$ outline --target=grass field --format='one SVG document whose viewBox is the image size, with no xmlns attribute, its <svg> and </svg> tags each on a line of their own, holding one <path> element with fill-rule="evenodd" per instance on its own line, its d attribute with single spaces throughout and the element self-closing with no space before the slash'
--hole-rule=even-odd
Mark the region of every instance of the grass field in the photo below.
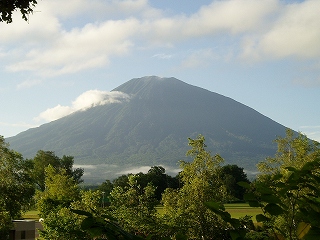
<svg viewBox="0 0 320 240">
<path fill-rule="evenodd" d="M 255 216 L 258 214 L 262 213 L 261 209 L 259 208 L 250 207 L 247 203 L 231 203 L 229 204 L 224 204 L 226 211 L 228 211 L 231 215 L 234 218 L 238 218 L 243 217 L 247 215 L 253 216 L 252 220 L 255 221 Z"/>
<path fill-rule="evenodd" d="M 238 218 L 246 216 L 246 215 L 253 216 L 252 220 L 255 222 L 255 216 L 258 214 L 262 213 L 261 209 L 259 208 L 254 208 L 249 206 L 249 204 L 245 203 L 230 203 L 228 204 L 224 204 L 225 207 L 227 212 L 229 212 L 233 218 Z M 163 207 L 159 205 L 158 207 L 157 205 L 157 210 L 159 214 L 162 214 L 163 210 Z"/>
<path fill-rule="evenodd" d="M 31 210 L 33 211 L 28 211 L 23 214 L 23 218 L 25 219 L 29 219 L 38 220 L 39 218 L 38 213 L 39 215 L 39 211 L 35 210 Z"/>
</svg>

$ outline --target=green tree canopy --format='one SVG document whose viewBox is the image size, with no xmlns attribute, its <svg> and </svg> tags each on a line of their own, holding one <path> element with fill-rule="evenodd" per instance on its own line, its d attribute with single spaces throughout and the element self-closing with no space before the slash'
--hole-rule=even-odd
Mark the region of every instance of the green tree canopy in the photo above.
<svg viewBox="0 0 320 240">
<path fill-rule="evenodd" d="M 70 209 L 75 202 L 78 202 L 77 207 L 81 207 L 81 192 L 79 187 L 72 177 L 66 174 L 66 170 L 57 171 L 53 166 L 50 165 L 45 168 L 45 191 L 38 191 L 36 195 L 37 205 L 40 217 L 44 219 L 42 224 L 44 229 L 40 233 L 40 239 L 53 240 L 65 239 L 72 240 L 85 240 L 90 239 L 86 233 L 81 230 L 81 220 L 78 215 L 72 213 Z"/>
<path fill-rule="evenodd" d="M 80 168 L 73 169 L 74 160 L 74 156 L 65 156 L 65 155 L 61 158 L 55 155 L 55 153 L 51 151 L 47 151 L 39 150 L 34 158 L 30 160 L 27 160 L 33 165 L 32 176 L 33 178 L 35 183 L 41 191 L 44 191 L 45 187 L 45 168 L 49 166 L 50 165 L 58 171 L 62 170 L 63 169 L 68 176 L 73 178 L 74 179 L 76 183 L 78 183 L 82 182 L 81 178 L 84 172 L 84 170 Z"/>
<path fill-rule="evenodd" d="M 301 133 L 296 134 L 290 129 L 286 129 L 286 137 L 278 137 L 275 141 L 278 146 L 277 154 L 273 157 L 269 157 L 264 161 L 258 164 L 258 168 L 261 173 L 260 178 L 266 175 L 271 174 L 284 173 L 289 171 L 285 167 L 295 167 L 299 169 L 306 163 L 314 160 L 315 158 L 320 157 L 320 144 L 307 138 L 307 136 Z"/>
<path fill-rule="evenodd" d="M 11 220 L 17 218 L 21 217 L 22 211 L 27 209 L 32 203 L 32 198 L 34 194 L 35 189 L 32 180 L 29 175 L 30 165 L 24 161 L 21 154 L 15 151 L 10 149 L 8 144 L 7 144 L 2 136 L 0 136 L 0 239 L 6 239 L 8 235 L 11 225 Z"/>
<path fill-rule="evenodd" d="M 118 221 L 121 226 L 127 231 L 142 236 L 147 236 L 156 232 L 157 226 L 157 215 L 155 207 L 157 203 L 155 196 L 155 187 L 150 184 L 143 188 L 137 183 L 137 176 L 131 175 L 129 178 L 129 187 L 123 188 L 119 186 L 114 188 L 111 194 L 111 207 L 113 215 Z"/>
<path fill-rule="evenodd" d="M 243 200 L 243 195 L 245 194 L 246 190 L 246 189 L 236 183 L 241 182 L 245 182 L 250 183 L 245 172 L 244 173 L 244 169 L 236 165 L 228 165 L 230 164 L 221 167 L 221 177 L 224 182 L 226 186 L 227 191 L 231 197 L 235 200 Z"/>
<path fill-rule="evenodd" d="M 160 201 L 162 197 L 162 195 L 166 188 L 171 188 L 175 189 L 179 187 L 179 181 L 177 177 L 172 177 L 165 173 L 165 168 L 161 166 L 154 166 L 150 168 L 146 174 L 142 173 L 139 173 L 135 175 L 138 183 L 142 188 L 146 187 L 150 182 L 156 188 L 155 191 L 155 197 Z"/>
<path fill-rule="evenodd" d="M 164 217 L 168 226 L 172 229 L 173 233 L 179 231 L 186 235 L 191 239 L 224 239 L 223 224 L 219 217 L 208 210 L 205 203 L 211 200 L 222 202 L 227 198 L 227 194 L 225 186 L 220 176 L 221 167 L 220 166 L 223 160 L 219 155 L 212 156 L 209 152 L 205 150 L 205 138 L 200 134 L 197 139 L 189 139 L 189 144 L 191 148 L 186 155 L 193 157 L 193 162 L 181 162 L 182 170 L 180 174 L 180 178 L 183 184 L 182 188 L 177 190 L 167 189 L 163 195 L 162 202 L 164 206 Z"/>
<path fill-rule="evenodd" d="M 9 149 L 9 145 L 7 144 L 2 136 L 0 136 L 0 212 L 9 212 L 9 215 L 12 219 L 20 216 L 22 210 L 26 207 L 32 202 L 32 198 L 35 190 L 33 185 L 32 180 L 29 175 L 30 165 L 23 159 L 21 154 L 13 150 Z"/>
<path fill-rule="evenodd" d="M 278 151 L 273 158 L 268 158 L 257 166 L 261 172 L 257 181 L 253 183 L 254 191 L 245 195 L 245 199 L 249 202 L 251 206 L 260 206 L 265 214 L 257 215 L 257 221 L 266 223 L 275 234 L 281 236 L 277 239 L 300 239 L 311 227 L 311 231 L 306 239 L 315 239 L 309 236 L 314 233 L 319 234 L 320 230 L 319 226 L 320 212 L 319 204 L 320 194 L 320 190 L 319 186 L 320 182 L 320 146 L 318 142 L 312 141 L 302 134 L 295 134 L 292 130 L 287 129 L 285 138 L 276 138 L 278 146 Z"/>
</svg>

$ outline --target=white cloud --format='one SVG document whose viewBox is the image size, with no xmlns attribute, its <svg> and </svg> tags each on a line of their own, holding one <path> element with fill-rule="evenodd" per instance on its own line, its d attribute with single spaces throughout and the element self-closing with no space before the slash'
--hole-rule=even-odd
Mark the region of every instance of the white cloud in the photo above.
<svg viewBox="0 0 320 240">
<path fill-rule="evenodd" d="M 219 58 L 217 54 L 216 55 L 212 49 L 202 49 L 200 50 L 192 52 L 182 63 L 181 62 L 180 68 L 193 68 L 206 67 L 214 60 Z"/>
<path fill-rule="evenodd" d="M 197 34 L 205 35 L 217 32 L 218 31 L 225 31 L 232 34 L 241 33 L 258 29 L 264 22 L 266 17 L 277 9 L 278 5 L 277 0 L 265 0 L 261 1 L 251 0 L 230 0 L 226 1 L 214 1 L 208 6 L 203 7 L 189 19 L 188 24 L 189 28 L 185 29 L 186 33 L 193 35 Z"/>
<path fill-rule="evenodd" d="M 38 122 L 42 120 L 49 121 L 53 121 L 68 115 L 74 112 L 75 111 L 72 107 L 66 106 L 61 106 L 60 104 L 52 108 L 50 108 L 41 113 L 40 114 L 39 116 L 34 119 L 34 120 L 38 121 Z"/>
<path fill-rule="evenodd" d="M 121 171 L 115 174 L 118 174 L 116 175 L 131 174 L 129 173 L 136 174 L 141 172 L 143 173 L 147 173 L 150 169 L 152 167 L 148 166 L 139 166 L 141 167 L 137 167 Z"/>
<path fill-rule="evenodd" d="M 77 111 L 82 111 L 92 107 L 108 104 L 115 103 L 120 103 L 124 101 L 128 101 L 130 96 L 122 92 L 114 91 L 110 92 L 95 90 L 90 90 L 85 92 L 78 97 L 73 101 L 71 106 L 61 106 L 60 104 L 52 108 L 50 108 L 39 114 L 34 120 L 39 121 L 45 120 L 46 121 L 53 121 L 57 119 L 61 118 L 70 114 Z"/>
<path fill-rule="evenodd" d="M 68 73 L 71 73 L 91 68 L 103 66 L 109 62 L 110 55 L 121 55 L 127 53 L 132 44 L 128 37 L 134 33 L 134 32 L 138 26 L 137 20 L 132 19 L 121 21 L 108 21 L 101 24 L 88 24 L 81 29 L 73 29 L 72 31 L 62 33 L 60 37 L 53 42 L 51 47 L 46 49 L 34 48 L 26 54 L 25 60 L 9 65 L 7 69 L 11 71 L 37 71 L 42 75 L 47 76 L 51 76 Z"/>
<path fill-rule="evenodd" d="M 17 89 L 28 88 L 41 84 L 44 81 L 37 79 L 35 80 L 27 80 L 22 82 L 17 85 Z"/>
<path fill-rule="evenodd" d="M 8 56 L 6 69 L 10 71 L 31 71 L 41 76 L 50 77 L 63 74 L 67 74 L 108 65 L 113 57 L 121 57 L 127 54 L 136 47 L 171 47 L 189 40 L 196 41 L 203 38 L 214 39 L 222 36 L 227 39 L 233 38 L 234 52 L 224 51 L 227 56 L 235 57 L 240 51 L 242 58 L 254 60 L 269 58 L 284 58 L 290 56 L 294 56 L 306 58 L 316 58 L 320 56 L 320 16 L 317 11 L 320 7 L 320 1 L 312 0 L 286 4 L 279 0 L 236 0 L 214 1 L 210 4 L 202 6 L 198 11 L 190 15 L 182 14 L 164 17 L 161 10 L 152 8 L 147 0 L 124 0 L 120 1 L 84 0 L 71 0 L 67 2 L 60 0 L 39 2 L 35 12 L 30 18 L 30 25 L 19 19 L 19 14 L 15 15 L 15 20 L 11 25 L 0 25 L 0 43 L 3 45 L 0 56 Z M 224 44 L 222 48 L 229 48 Z M 161 57 L 169 57 L 168 54 Z"/>
<path fill-rule="evenodd" d="M 117 175 L 130 174 L 130 173 L 135 174 L 142 172 L 142 173 L 146 173 L 150 170 L 151 166 L 136 166 L 138 167 L 133 167 L 116 173 Z M 166 166 L 161 166 L 164 167 L 166 174 L 175 176 L 175 175 L 181 171 L 181 169 L 179 168 L 174 168 Z"/>
<path fill-rule="evenodd" d="M 120 103 L 120 102 L 129 100 L 129 95 L 126 94 L 122 92 L 116 91 L 109 92 L 96 90 L 90 90 L 80 95 L 72 104 L 73 108 L 77 110 L 83 110 L 87 109 L 91 107 L 113 103 Z"/>
<path fill-rule="evenodd" d="M 52 39 L 59 37 L 59 31 L 61 31 L 61 25 L 58 18 L 49 11 L 44 10 L 44 12 L 35 10 L 34 14 L 30 16 L 30 23 L 27 22 L 21 19 L 20 13 L 18 11 L 13 13 L 13 22 L 9 24 L 1 24 L 0 27 L 1 34 L 0 35 L 0 43 L 5 44 L 9 47 L 15 47 L 16 49 L 23 50 L 27 49 L 31 47 L 35 47 L 40 44 L 43 45 L 47 43 L 51 43 Z"/>
<path fill-rule="evenodd" d="M 297 3 L 287 4 L 282 7 L 277 14 L 277 16 L 270 24 L 270 26 L 263 34 L 254 36 L 247 36 L 246 39 L 243 56 L 245 57 L 266 58 L 283 58 L 292 56 L 300 58 L 316 58 L 320 57 L 320 47 L 319 43 L 320 39 L 320 17 L 318 9 L 320 9 L 320 1 L 314 0 L 310 0 Z"/>
<path fill-rule="evenodd" d="M 158 54 L 156 54 L 152 56 L 153 58 L 164 59 L 170 59 L 174 56 L 170 54 L 160 53 Z"/>
<path fill-rule="evenodd" d="M 97 165 L 89 164 L 75 164 L 74 163 L 73 168 L 82 168 L 86 170 L 87 169 L 92 169 L 107 168 L 114 168 L 118 167 L 118 165 L 106 164 L 95 164 Z"/>
<path fill-rule="evenodd" d="M 196 13 L 190 16 L 183 15 L 158 19 L 145 25 L 144 28 L 148 29 L 153 32 L 147 36 L 150 36 L 152 41 L 158 44 L 166 44 L 170 46 L 175 42 L 191 38 L 196 38 L 206 36 L 214 36 L 222 33 L 233 34 L 239 34 L 251 31 L 255 31 L 265 24 L 267 17 L 277 9 L 278 5 L 276 0 L 266 0 L 262 1 L 250 0 L 230 0 L 226 1 L 213 1 L 209 6 L 204 6 Z"/>
<path fill-rule="evenodd" d="M 46 6 L 54 15 L 64 17 L 62 18 L 81 17 L 85 18 L 89 16 L 93 18 L 100 17 L 104 17 L 104 19 L 119 18 L 131 17 L 133 15 L 139 15 L 147 17 L 154 16 L 160 16 L 162 11 L 155 9 L 150 7 L 148 0 L 107 0 L 109 1 L 101 0 L 74 0 L 66 1 L 60 0 L 56 0 L 45 3 Z"/>
</svg>

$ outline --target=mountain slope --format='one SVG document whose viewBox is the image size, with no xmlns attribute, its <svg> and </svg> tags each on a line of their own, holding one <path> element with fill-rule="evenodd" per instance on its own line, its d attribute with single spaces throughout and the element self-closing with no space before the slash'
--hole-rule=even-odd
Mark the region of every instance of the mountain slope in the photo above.
<svg viewBox="0 0 320 240">
<path fill-rule="evenodd" d="M 251 108 L 231 99 L 204 89 L 187 84 L 174 78 L 145 77 L 130 80 L 113 90 L 127 93 L 131 100 L 93 107 L 85 111 L 79 111 L 63 118 L 26 131 L 7 139 L 12 148 L 22 153 L 25 158 L 32 158 L 39 149 L 55 151 L 56 155 L 73 155 L 77 164 L 105 164 L 116 165 L 122 168 L 126 166 L 161 165 L 176 167 L 178 160 L 183 159 L 187 148 L 188 137 L 194 138 L 199 134 L 204 135 L 209 149 L 214 153 L 219 153 L 229 163 L 235 163 L 249 170 L 255 170 L 255 164 L 267 156 L 274 155 L 276 149 L 272 142 L 276 137 L 285 134 L 285 127 L 266 117 Z"/>
</svg>

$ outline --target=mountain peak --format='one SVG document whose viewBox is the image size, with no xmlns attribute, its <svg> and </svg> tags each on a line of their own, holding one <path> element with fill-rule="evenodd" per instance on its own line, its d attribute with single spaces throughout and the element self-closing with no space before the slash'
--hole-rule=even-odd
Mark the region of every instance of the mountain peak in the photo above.
<svg viewBox="0 0 320 240">
<path fill-rule="evenodd" d="M 154 76 L 147 76 L 139 78 L 136 79 L 140 79 L 146 81 L 156 81 L 165 80 L 169 78 L 156 76 L 152 75 Z"/>
<path fill-rule="evenodd" d="M 144 77 L 138 78 L 134 78 L 114 89 L 113 91 L 120 91 L 131 95 L 142 94 L 146 94 L 151 91 L 154 91 L 154 89 L 158 89 L 158 91 L 165 91 L 166 89 L 175 88 L 179 85 L 183 84 L 184 85 L 189 85 L 173 77 L 168 78 L 166 77 L 150 76 L 146 76 Z"/>
<path fill-rule="evenodd" d="M 284 127 L 250 108 L 232 99 L 210 91 L 186 83 L 173 77 L 165 78 L 154 76 L 147 76 L 140 78 L 134 78 L 113 90 L 130 94 L 130 101 L 125 101 L 120 104 L 110 104 L 93 107 L 85 111 L 81 111 L 22 133 L 8 139 L 11 147 L 28 158 L 35 156 L 37 150 L 48 150 L 53 151 L 58 155 L 70 155 L 75 157 L 75 163 L 88 165 L 95 164 L 101 166 L 117 166 L 117 170 L 113 169 L 104 170 L 103 177 L 106 177 L 106 172 L 111 175 L 121 171 L 128 167 L 147 165 L 150 166 L 161 165 L 175 168 L 179 160 L 183 159 L 188 148 L 187 137 L 195 138 L 199 133 L 205 136 L 209 151 L 220 154 L 229 164 L 237 164 L 247 170 L 255 171 L 255 164 L 268 156 L 274 155 L 276 151 L 273 140 L 284 133 Z"/>
</svg>

